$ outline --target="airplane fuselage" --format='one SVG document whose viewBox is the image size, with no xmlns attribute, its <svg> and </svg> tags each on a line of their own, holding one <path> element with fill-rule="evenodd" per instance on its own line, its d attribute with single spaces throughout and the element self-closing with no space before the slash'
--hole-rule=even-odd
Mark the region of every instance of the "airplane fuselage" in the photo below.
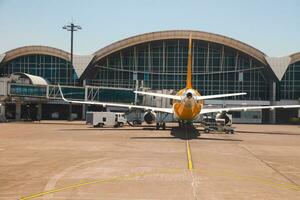
<svg viewBox="0 0 300 200">
<path fill-rule="evenodd" d="M 173 103 L 173 108 L 175 115 L 175 116 L 178 120 L 187 121 L 192 121 L 198 117 L 203 107 L 203 100 L 197 100 L 196 98 L 197 96 L 201 96 L 199 92 L 197 90 L 185 88 L 179 91 L 176 95 L 181 97 L 181 100 L 174 100 Z"/>
</svg>

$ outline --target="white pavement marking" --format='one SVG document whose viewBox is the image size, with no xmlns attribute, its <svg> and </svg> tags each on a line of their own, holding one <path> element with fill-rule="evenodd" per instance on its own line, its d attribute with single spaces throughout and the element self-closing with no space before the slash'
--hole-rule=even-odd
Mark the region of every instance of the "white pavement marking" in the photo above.
<svg viewBox="0 0 300 200">
<path fill-rule="evenodd" d="M 197 200 L 196 185 L 195 178 L 193 173 L 194 168 L 192 158 L 191 152 L 191 148 L 189 143 L 188 132 L 187 128 L 185 128 L 186 145 L 187 159 L 188 165 L 188 169 L 190 170 L 192 182 L 191 183 L 192 189 L 194 200 Z"/>
<path fill-rule="evenodd" d="M 193 192 L 193 196 L 195 200 L 199 199 L 197 197 L 196 187 L 197 183 L 195 182 L 195 178 L 192 170 L 191 172 L 192 180 L 191 184 Z"/>
<path fill-rule="evenodd" d="M 92 160 L 80 163 L 76 165 L 74 165 L 65 169 L 59 173 L 53 176 L 47 183 L 44 189 L 44 191 L 48 191 L 54 189 L 56 185 L 57 182 L 63 177 L 70 172 L 71 172 L 77 168 L 84 166 L 84 165 L 99 161 L 102 161 L 107 159 L 109 158 L 102 158 L 100 159 Z M 52 199 L 52 194 L 48 194 L 50 195 L 44 197 L 44 199 Z"/>
</svg>

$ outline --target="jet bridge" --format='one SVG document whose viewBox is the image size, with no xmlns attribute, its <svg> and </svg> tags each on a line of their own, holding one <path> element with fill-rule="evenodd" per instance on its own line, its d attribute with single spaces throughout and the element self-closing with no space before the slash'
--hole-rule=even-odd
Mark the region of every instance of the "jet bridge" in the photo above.
<svg viewBox="0 0 300 200">
<path fill-rule="evenodd" d="M 100 110 L 99 106 L 95 108 L 91 105 L 91 109 L 84 105 L 71 105 L 63 101 L 62 101 L 58 86 L 56 85 L 49 84 L 48 81 L 40 77 L 22 73 L 14 73 L 10 77 L 0 78 L 0 107 L 1 111 L 0 115 L 0 119 L 22 120 L 31 119 L 35 120 L 44 119 L 85 119 L 85 112 L 90 109 L 92 110 Z M 66 98 L 75 100 L 98 101 L 109 101 L 126 103 L 130 103 L 134 101 L 134 96 L 133 89 L 121 88 L 113 88 L 97 86 L 91 86 L 87 85 L 83 86 L 79 86 L 61 85 L 61 86 Z"/>
</svg>

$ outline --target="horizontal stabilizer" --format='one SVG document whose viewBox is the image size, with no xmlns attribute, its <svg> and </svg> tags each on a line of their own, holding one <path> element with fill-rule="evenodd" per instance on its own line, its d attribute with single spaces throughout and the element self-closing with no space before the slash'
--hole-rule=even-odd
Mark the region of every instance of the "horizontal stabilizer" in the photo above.
<svg viewBox="0 0 300 200">
<path fill-rule="evenodd" d="M 211 99 L 220 98 L 234 96 L 246 95 L 248 93 L 233 93 L 229 94 L 224 94 L 214 95 L 198 96 L 196 97 L 198 101 L 199 100 Z"/>
<path fill-rule="evenodd" d="M 177 100 L 181 100 L 181 97 L 176 95 L 163 94 L 159 93 L 146 92 L 138 91 L 134 91 L 134 93 L 145 95 L 153 96 L 158 97 L 173 99 Z"/>
</svg>

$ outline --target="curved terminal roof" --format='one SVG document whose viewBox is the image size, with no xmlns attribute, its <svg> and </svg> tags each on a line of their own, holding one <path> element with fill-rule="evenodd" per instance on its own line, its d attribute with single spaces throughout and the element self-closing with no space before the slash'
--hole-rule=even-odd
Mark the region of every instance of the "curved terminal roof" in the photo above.
<svg viewBox="0 0 300 200">
<path fill-rule="evenodd" d="M 298 53 L 291 54 L 290 57 L 291 59 L 290 64 L 292 64 L 296 62 L 300 61 L 300 52 L 296 52 Z"/>
<path fill-rule="evenodd" d="M 148 42 L 159 40 L 174 39 L 188 39 L 190 34 L 192 34 L 192 38 L 196 40 L 202 40 L 210 42 L 222 44 L 241 51 L 255 58 L 265 65 L 267 65 L 265 58 L 266 55 L 262 52 L 255 48 L 240 41 L 224 36 L 216 34 L 206 32 L 190 30 L 172 30 L 168 31 L 153 32 L 135 36 L 113 43 L 99 50 L 94 53 L 95 57 L 95 61 L 96 61 L 108 55 L 124 48 L 143 43 Z"/>
<path fill-rule="evenodd" d="M 193 39 L 217 43 L 236 49 L 249 55 L 266 65 L 271 67 L 272 70 L 278 79 L 281 80 L 289 65 L 294 63 L 300 61 L 300 52 L 283 57 L 269 57 L 259 50 L 245 43 L 222 35 L 199 31 L 191 30 L 170 30 L 168 31 L 163 31 L 147 33 L 127 38 L 111 44 L 97 51 L 93 54 L 84 56 L 78 55 L 74 55 L 73 60 L 74 69 L 78 77 L 81 77 L 84 72 L 91 62 L 96 62 L 108 55 L 128 47 L 148 42 L 161 40 L 174 39 L 188 39 L 191 32 Z M 33 54 L 41 54 L 55 56 L 70 61 L 70 54 L 63 50 L 47 46 L 26 46 L 11 50 L 5 53 L 0 55 L 0 63 L 8 61 L 21 56 Z"/>
<path fill-rule="evenodd" d="M 5 54 L 0 54 L 0 64 L 5 57 Z"/>
<path fill-rule="evenodd" d="M 0 56 L 0 63 L 2 62 L 6 62 L 14 59 L 15 58 L 26 55 L 37 54 L 48 55 L 58 57 L 68 61 L 70 61 L 71 57 L 70 53 L 67 52 L 60 49 L 55 48 L 47 46 L 26 46 L 18 48 L 9 51 L 1 55 Z M 73 61 L 74 69 L 78 77 L 80 77 L 85 69 L 93 58 L 93 55 L 73 55 Z"/>
<path fill-rule="evenodd" d="M 3 61 L 4 62 L 8 61 L 21 56 L 33 54 L 39 54 L 50 55 L 54 56 L 59 57 L 66 60 L 70 60 L 70 56 L 69 53 L 59 49 L 47 46 L 26 46 L 18 48 L 9 51 L 5 53 L 5 57 Z"/>
<path fill-rule="evenodd" d="M 47 85 L 49 84 L 47 80 L 42 77 L 29 74 L 25 73 L 18 72 L 16 73 L 11 74 L 14 75 L 18 75 L 22 77 L 25 77 L 29 79 L 31 84 L 36 85 Z"/>
</svg>

